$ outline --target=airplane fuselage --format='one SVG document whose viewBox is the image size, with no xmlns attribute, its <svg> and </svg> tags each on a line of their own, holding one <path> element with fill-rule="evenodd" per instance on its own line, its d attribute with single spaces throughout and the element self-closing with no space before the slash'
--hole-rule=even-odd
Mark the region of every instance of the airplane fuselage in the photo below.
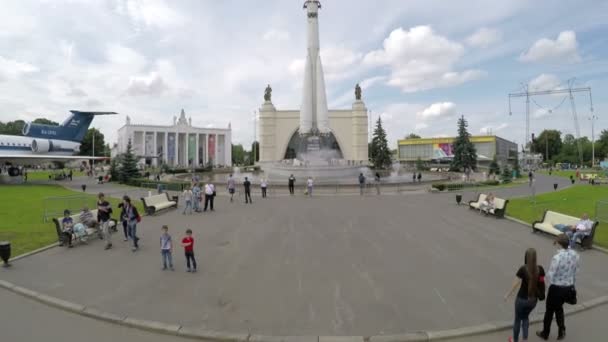
<svg viewBox="0 0 608 342">
<path fill-rule="evenodd" d="M 21 156 L 31 154 L 32 156 L 43 155 L 71 156 L 79 152 L 81 143 L 70 141 L 50 139 L 5 135 L 0 135 L 0 153 L 3 155 L 19 155 Z"/>
</svg>

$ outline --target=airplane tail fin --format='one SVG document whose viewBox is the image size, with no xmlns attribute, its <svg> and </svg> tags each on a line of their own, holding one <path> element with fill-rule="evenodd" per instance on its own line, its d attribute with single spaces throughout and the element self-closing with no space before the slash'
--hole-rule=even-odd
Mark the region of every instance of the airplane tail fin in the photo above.
<svg viewBox="0 0 608 342">
<path fill-rule="evenodd" d="M 71 114 L 60 126 L 44 125 L 42 124 L 28 123 L 24 126 L 23 133 L 24 136 L 49 139 L 62 140 L 78 142 L 82 141 L 94 117 L 98 115 L 112 115 L 118 113 L 112 112 L 88 112 L 71 110 Z"/>
</svg>

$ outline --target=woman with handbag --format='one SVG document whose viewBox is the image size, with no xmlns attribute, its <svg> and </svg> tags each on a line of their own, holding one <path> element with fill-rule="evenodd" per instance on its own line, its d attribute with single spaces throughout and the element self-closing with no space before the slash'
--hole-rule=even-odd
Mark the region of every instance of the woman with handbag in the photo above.
<svg viewBox="0 0 608 342">
<path fill-rule="evenodd" d="M 518 342 L 521 329 L 522 335 L 524 341 L 528 340 L 529 319 L 529 315 L 536 306 L 538 300 L 545 300 L 545 289 L 544 280 L 545 272 L 542 266 L 537 266 L 537 252 L 533 247 L 525 251 L 524 265 L 519 268 L 516 274 L 516 278 L 510 290 L 504 297 L 505 301 L 512 295 L 517 288 L 519 288 L 515 301 L 515 316 L 513 328 L 513 336 L 509 338 L 509 342 Z"/>
<path fill-rule="evenodd" d="M 575 304 L 576 302 L 575 277 L 579 267 L 579 262 L 580 258 L 577 252 L 569 248 L 569 239 L 567 235 L 561 234 L 555 240 L 554 245 L 558 245 L 559 251 L 553 256 L 549 270 L 547 274 L 547 279 L 550 284 L 547 296 L 543 330 L 536 333 L 537 336 L 544 340 L 548 340 L 554 313 L 558 327 L 558 335 L 557 340 L 564 340 L 566 333 L 563 305 L 564 303 Z"/>
</svg>

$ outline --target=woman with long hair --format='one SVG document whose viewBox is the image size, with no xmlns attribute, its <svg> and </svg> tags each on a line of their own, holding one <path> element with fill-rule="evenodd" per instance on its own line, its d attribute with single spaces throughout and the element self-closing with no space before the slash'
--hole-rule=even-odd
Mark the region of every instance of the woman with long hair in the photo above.
<svg viewBox="0 0 608 342">
<path fill-rule="evenodd" d="M 525 253 L 524 265 L 519 268 L 516 274 L 516 278 L 510 290 L 504 297 L 505 301 L 512 295 L 517 288 L 519 288 L 515 301 L 515 315 L 513 329 L 513 336 L 509 338 L 509 342 L 519 342 L 520 329 L 522 333 L 523 341 L 527 341 L 528 337 L 529 323 L 529 315 L 537 304 L 538 299 L 544 300 L 544 280 L 545 272 L 542 266 L 537 265 L 537 254 L 535 248 L 528 248 Z"/>
</svg>

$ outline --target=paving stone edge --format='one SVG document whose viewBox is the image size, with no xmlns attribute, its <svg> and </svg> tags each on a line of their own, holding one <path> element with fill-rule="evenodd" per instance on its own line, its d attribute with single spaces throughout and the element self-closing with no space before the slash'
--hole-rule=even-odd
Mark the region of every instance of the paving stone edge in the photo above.
<svg viewBox="0 0 608 342">
<path fill-rule="evenodd" d="M 214 342 L 412 342 L 437 341 L 485 334 L 510 329 L 512 321 L 502 321 L 490 322 L 478 325 L 447 330 L 425 331 L 393 335 L 359 336 L 271 336 L 229 333 L 193 328 L 184 327 L 180 325 L 139 319 L 134 317 L 122 316 L 106 312 L 37 292 L 0 279 L 0 287 L 19 295 L 62 310 L 98 320 L 148 331 Z M 599 306 L 608 304 L 608 294 L 573 306 L 568 306 L 565 311 L 567 316 L 579 313 Z M 537 313 L 530 319 L 531 323 L 537 323 L 542 321 L 542 313 Z"/>
</svg>

